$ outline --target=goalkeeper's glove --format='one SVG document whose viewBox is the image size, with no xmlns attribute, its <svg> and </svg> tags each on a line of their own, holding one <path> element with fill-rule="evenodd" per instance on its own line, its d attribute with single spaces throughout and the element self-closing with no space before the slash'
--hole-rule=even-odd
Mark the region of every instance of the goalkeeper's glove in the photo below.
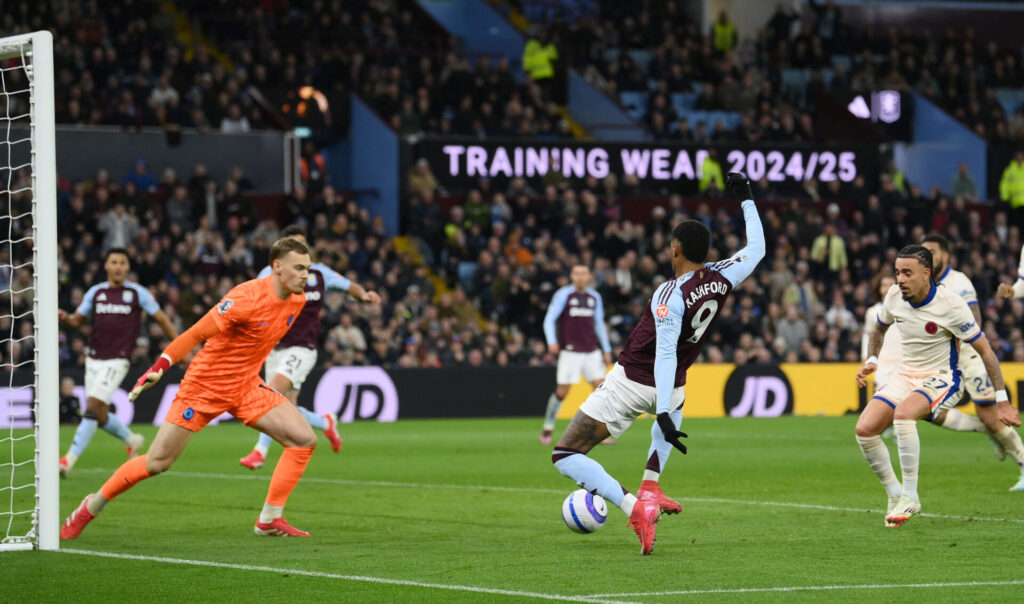
<svg viewBox="0 0 1024 604">
<path fill-rule="evenodd" d="M 665 440 L 683 453 L 687 453 L 687 446 L 681 442 L 680 438 L 686 438 L 687 434 L 678 430 L 671 418 L 668 412 L 657 413 L 656 420 L 663 433 Z"/>
<path fill-rule="evenodd" d="M 171 365 L 170 358 L 165 355 L 161 355 L 158 359 L 138 380 L 129 394 L 129 401 L 135 401 L 142 391 L 146 390 L 157 382 Z"/>
<path fill-rule="evenodd" d="M 749 180 L 746 175 L 740 172 L 729 172 L 726 178 L 726 187 L 732 195 L 741 201 L 748 200 L 753 200 L 753 196 Z"/>
</svg>

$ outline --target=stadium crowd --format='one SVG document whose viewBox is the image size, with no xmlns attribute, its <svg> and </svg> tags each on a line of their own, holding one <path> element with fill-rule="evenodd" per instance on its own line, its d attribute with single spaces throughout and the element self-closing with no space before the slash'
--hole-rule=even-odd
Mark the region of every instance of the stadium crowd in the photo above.
<svg viewBox="0 0 1024 604">
<path fill-rule="evenodd" d="M 918 91 L 941 106 L 980 136 L 996 144 L 1024 138 L 1024 107 L 1018 107 L 1008 115 L 996 97 L 997 88 L 1020 88 L 1024 83 L 1024 71 L 1020 66 L 1021 47 L 1005 48 L 978 35 L 973 28 L 935 32 L 928 28 L 896 30 L 860 29 L 844 23 L 841 6 L 813 1 L 802 15 L 780 4 L 754 38 L 742 39 L 724 11 L 708 31 L 701 31 L 678 2 L 668 1 L 641 6 L 612 2 L 596 4 L 596 13 L 575 19 L 555 20 L 550 30 L 576 69 L 614 98 L 624 91 L 647 93 L 643 116 L 647 129 L 657 138 L 703 141 L 714 140 L 819 140 L 813 117 L 819 91 L 841 95 L 880 88 Z M 675 93 L 695 95 L 692 109 L 736 111 L 743 116 L 734 128 L 722 123 L 692 123 L 677 111 L 670 97 Z M 810 70 L 810 79 L 798 84 L 799 90 L 787 90 L 786 70 Z"/>
<path fill-rule="evenodd" d="M 413 2 L 403 0 L 311 1 L 300 11 L 293 3 L 235 2 L 181 2 L 182 13 L 170 14 L 153 2 L 111 1 L 64 4 L 18 2 L 3 18 L 3 31 L 16 34 L 50 26 L 55 32 L 57 119 L 59 123 L 116 125 L 128 129 L 148 126 L 241 132 L 280 124 L 301 85 L 330 93 L 358 92 L 397 132 L 498 136 L 519 135 L 561 137 L 572 135 L 549 90 L 528 75 L 517 82 L 517 66 L 504 58 L 470 57 L 454 49 L 445 31 Z M 882 87 L 920 91 L 979 134 L 997 144 L 1024 137 L 1024 106 L 1007 113 L 996 97 L 996 89 L 1024 85 L 1018 48 L 1001 48 L 997 43 L 980 39 L 973 29 L 936 33 L 927 28 L 911 31 L 860 29 L 845 24 L 840 6 L 813 2 L 803 16 L 780 5 L 754 38 L 742 39 L 724 12 L 709 31 L 703 33 L 675 0 L 642 6 L 621 2 L 599 2 L 595 14 L 572 20 L 555 19 L 539 34 L 557 48 L 558 64 L 572 67 L 615 98 L 622 91 L 644 91 L 647 106 L 642 108 L 645 125 L 655 137 L 682 140 L 821 140 L 813 115 L 819 90 L 842 94 Z M 677 93 L 689 94 L 692 109 L 739 112 L 737 122 L 691 123 L 670 99 Z M 794 69 L 811 69 L 812 75 L 797 92 L 787 88 L 782 73 Z M 181 21 L 192 26 L 187 37 L 181 34 Z"/>
<path fill-rule="evenodd" d="M 140 193 L 138 164 L 119 180 L 103 170 L 87 181 L 62 184 L 59 208 L 60 308 L 73 310 L 89 286 L 104 280 L 103 250 L 123 246 L 131 252 L 133 279 L 150 288 L 179 331 L 194 322 L 234 284 L 255 276 L 285 221 L 304 223 L 320 260 L 383 297 L 382 306 L 352 304 L 341 294 L 329 294 L 322 319 L 320 361 L 324 366 L 369 364 L 394 367 L 545 365 L 555 360 L 546 350 L 540 323 L 554 289 L 568 283 L 568 270 L 576 261 L 592 266 L 596 288 L 604 298 L 613 348 L 621 346 L 654 288 L 669 274 L 667 235 L 680 217 L 698 218 L 713 230 L 711 260 L 728 256 L 744 244 L 741 217 L 720 199 L 669 197 L 642 219 L 629 219 L 615 181 L 544 185 L 534 196 L 529 183 L 513 182 L 506 191 L 473 190 L 463 199 L 439 199 L 432 190 L 422 192 L 412 210 L 411 244 L 385 236 L 383 222 L 327 186 L 319 196 L 298 191 L 266 215 L 244 190 L 246 178 L 239 170 L 217 179 L 200 166 L 185 180 L 165 170 L 154 193 Z M 896 249 L 930 232 L 944 233 L 953 243 L 953 265 L 970 276 L 979 294 L 986 333 L 1001 360 L 1024 360 L 1024 303 L 993 300 L 997 284 L 1012 279 L 1022 241 L 1020 232 L 997 207 L 990 214 L 962 200 L 937 205 L 914 187 L 903 195 L 885 175 L 880 190 L 840 192 L 849 202 L 809 204 L 756 192 L 769 246 L 765 262 L 721 311 L 702 360 L 709 362 L 860 361 L 860 330 L 866 308 L 874 302 L 877 276 L 889 272 Z M 18 245 L 0 247 L 0 292 L 1 302 L 0 331 L 22 339 L 3 352 L 3 364 L 26 362 L 31 356 L 30 333 L 31 271 L 10 262 L 24 252 Z M 61 364 L 82 366 L 89 334 L 62 326 Z M 132 356 L 139 361 L 154 357 L 167 343 L 157 325 L 150 322 Z M 17 240 L 30 234 L 30 218 L 1 219 Z M 11 196 L 15 217 L 31 202 L 27 191 Z M 21 171 L 13 184 L 26 184 Z"/>
</svg>

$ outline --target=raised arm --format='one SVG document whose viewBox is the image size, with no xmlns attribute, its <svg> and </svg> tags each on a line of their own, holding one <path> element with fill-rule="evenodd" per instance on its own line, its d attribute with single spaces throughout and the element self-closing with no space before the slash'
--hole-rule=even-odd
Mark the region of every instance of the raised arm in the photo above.
<svg viewBox="0 0 1024 604">
<path fill-rule="evenodd" d="M 720 272 L 731 282 L 734 288 L 751 274 L 760 260 L 764 258 L 766 251 L 766 246 L 763 228 L 753 197 L 749 181 L 743 173 L 730 172 L 726 181 L 728 189 L 740 201 L 745 220 L 747 244 L 729 259 L 721 263 Z"/>
</svg>

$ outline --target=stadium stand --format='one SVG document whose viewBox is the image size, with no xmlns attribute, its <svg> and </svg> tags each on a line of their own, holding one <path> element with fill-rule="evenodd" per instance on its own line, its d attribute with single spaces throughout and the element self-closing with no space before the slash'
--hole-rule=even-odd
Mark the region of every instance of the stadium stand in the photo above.
<svg viewBox="0 0 1024 604">
<path fill-rule="evenodd" d="M 183 179 L 172 173 L 150 187 L 114 177 L 123 167 L 113 166 L 88 181 L 61 184 L 61 308 L 74 307 L 88 285 L 102 278 L 101 251 L 118 243 L 130 247 L 138 280 L 151 288 L 179 328 L 186 326 L 238 279 L 254 276 L 279 228 L 292 221 L 306 222 L 320 259 L 381 293 L 386 301 L 379 313 L 329 297 L 321 335 L 321 363 L 414 366 L 551 364 L 538 325 L 553 290 L 567 282 L 567 269 L 576 260 L 591 264 L 606 302 L 614 345 L 621 345 L 651 290 L 667 272 L 667 226 L 684 215 L 701 219 L 713 229 L 713 258 L 726 256 L 741 244 L 735 209 L 713 198 L 657 198 L 627 181 L 555 183 L 534 191 L 525 182 L 503 192 L 481 187 L 452 193 L 432 178 L 412 200 L 414 246 L 385 236 L 379 220 L 330 187 L 264 203 L 261 212 L 242 179 L 197 172 Z M 200 128 L 245 118 L 252 129 L 271 125 L 265 109 L 248 90 L 305 84 L 357 91 L 398 131 L 564 136 L 555 110 L 528 81 L 517 84 L 506 64 L 460 56 L 414 2 L 328 2 L 316 20 L 303 11 L 249 9 L 257 3 L 184 3 L 180 18 L 197 25 L 204 41 L 185 48 L 173 19 L 144 2 L 87 3 L 75 14 L 23 2 L 5 17 L 5 30 L 14 33 L 55 22 L 59 65 L 75 65 L 58 70 L 58 115 L 61 122 L 136 127 L 175 121 Z M 568 22 L 552 31 L 575 67 L 598 77 L 629 111 L 653 124 L 663 113 L 661 135 L 690 140 L 806 140 L 814 135 L 806 105 L 820 69 L 832 75 L 820 81 L 832 89 L 900 80 L 934 98 L 970 127 L 994 138 L 1002 126 L 1011 138 L 1021 133 L 1020 72 L 1014 54 L 967 37 L 909 37 L 930 51 L 909 53 L 906 36 L 895 48 L 882 33 L 857 35 L 842 26 L 829 38 L 794 14 L 771 19 L 759 37 L 723 54 L 669 3 L 656 3 L 616 31 L 617 5 L 596 20 Z M 970 276 L 983 302 L 984 327 L 1001 359 L 1024 360 L 1023 305 L 993 300 L 998 281 L 1013 274 L 1022 234 L 998 208 L 915 188 L 886 173 L 879 182 L 810 190 L 797 198 L 757 183 L 770 248 L 765 265 L 724 308 L 705 358 L 710 362 L 859 361 L 859 321 L 873 300 L 870 281 L 887 266 L 895 249 L 929 231 L 943 232 L 954 242 L 956 265 Z M 831 275 L 810 253 L 827 222 L 837 228 L 848 264 Z M 62 363 L 82 365 L 85 334 L 64 330 Z M 811 337 L 796 349 L 780 335 L 780 323 L 804 322 Z M 140 340 L 135 357 L 152 358 L 165 343 L 152 328 Z M 10 267 L 0 275 L 0 291 L 31 278 Z M 0 330 L 30 331 L 30 323 L 0 316 Z M 23 236 L 29 224 L 0 224 Z M 359 52 L 370 41 L 379 52 Z"/>
</svg>

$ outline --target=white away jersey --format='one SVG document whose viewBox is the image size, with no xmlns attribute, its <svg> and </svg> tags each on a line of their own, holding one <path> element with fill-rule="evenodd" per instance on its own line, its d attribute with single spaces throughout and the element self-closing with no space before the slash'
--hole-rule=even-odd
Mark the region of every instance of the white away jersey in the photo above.
<svg viewBox="0 0 1024 604">
<path fill-rule="evenodd" d="M 884 333 L 882 346 L 877 356 L 879 367 L 887 366 L 894 363 L 898 364 L 901 358 L 902 348 L 898 326 L 894 325 Z M 878 312 L 883 307 L 880 301 L 868 309 L 865 314 L 865 319 L 862 337 L 862 360 L 868 358 L 868 345 L 871 335 L 877 328 L 879 324 L 877 320 Z"/>
<path fill-rule="evenodd" d="M 887 293 L 877 317 L 878 323 L 886 325 L 897 324 L 901 336 L 902 350 L 902 367 L 910 371 L 922 371 L 956 370 L 959 360 L 960 341 L 969 343 L 981 336 L 982 332 L 966 302 L 943 287 L 934 285 L 921 303 L 916 306 L 904 300 L 898 286 L 894 284 Z"/>
<path fill-rule="evenodd" d="M 936 280 L 936 283 L 943 287 L 947 288 L 949 292 L 959 296 L 970 306 L 979 304 L 978 297 L 972 282 L 963 272 L 951 269 L 948 265 L 943 272 Z M 976 362 L 980 362 L 981 358 L 979 354 L 971 347 L 967 347 L 963 352 L 961 359 L 961 366 Z"/>
<path fill-rule="evenodd" d="M 1024 297 L 1024 246 L 1022 246 L 1017 275 L 1017 279 L 1013 285 L 1013 298 L 1020 298 Z"/>
</svg>

